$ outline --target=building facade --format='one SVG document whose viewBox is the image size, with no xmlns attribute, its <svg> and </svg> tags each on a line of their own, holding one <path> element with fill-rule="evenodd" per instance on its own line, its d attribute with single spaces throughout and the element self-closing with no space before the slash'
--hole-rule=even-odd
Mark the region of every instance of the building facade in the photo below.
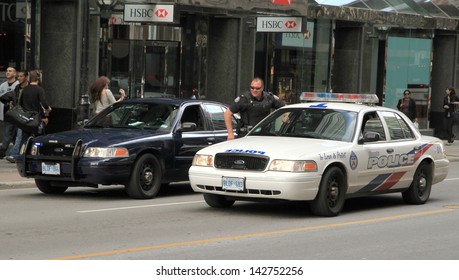
<svg viewBox="0 0 459 280">
<path fill-rule="evenodd" d="M 172 96 L 188 98 L 194 94 L 200 97 L 228 103 L 248 88 L 252 78 L 256 76 L 265 79 L 265 88 L 290 103 L 299 102 L 299 95 L 304 91 L 356 93 L 377 93 L 381 105 L 394 108 L 405 89 L 410 87 L 417 102 L 421 129 L 432 129 L 436 136 L 442 137 L 443 101 L 446 86 L 458 87 L 459 76 L 459 0 L 351 1 L 259 0 L 174 0 L 168 1 L 116 0 L 35 0 L 13 1 L 1 0 L 2 17 L 0 35 L 0 71 L 11 65 L 19 69 L 41 68 L 44 72 L 43 86 L 54 109 L 50 119 L 49 132 L 74 128 L 88 117 L 88 89 L 91 82 L 101 74 L 110 77 L 112 91 L 116 93 L 118 88 L 125 88 L 129 97 Z"/>
</svg>

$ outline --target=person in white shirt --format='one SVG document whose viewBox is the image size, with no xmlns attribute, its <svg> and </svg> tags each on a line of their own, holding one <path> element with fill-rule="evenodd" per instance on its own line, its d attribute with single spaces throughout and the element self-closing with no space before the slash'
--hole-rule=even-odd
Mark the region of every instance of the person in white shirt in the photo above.
<svg viewBox="0 0 459 280">
<path fill-rule="evenodd" d="M 2 145 L 0 149 L 0 160 L 4 157 L 8 148 L 10 144 L 14 141 L 17 128 L 12 124 L 8 122 L 4 121 L 4 114 L 9 110 L 9 106 L 4 106 L 3 103 L 0 103 L 0 120 L 3 121 L 3 134 Z M 14 90 L 19 83 L 16 77 L 16 69 L 12 67 L 8 67 L 6 73 L 6 77 L 7 81 L 6 81 L 0 85 L 0 97 L 6 93 Z"/>
<path fill-rule="evenodd" d="M 119 92 L 121 96 L 117 101 L 109 88 L 110 80 L 105 76 L 101 76 L 93 82 L 90 88 L 90 101 L 93 105 L 95 115 L 99 113 L 104 109 L 117 102 L 124 100 L 126 95 L 124 89 L 120 89 Z"/>
</svg>

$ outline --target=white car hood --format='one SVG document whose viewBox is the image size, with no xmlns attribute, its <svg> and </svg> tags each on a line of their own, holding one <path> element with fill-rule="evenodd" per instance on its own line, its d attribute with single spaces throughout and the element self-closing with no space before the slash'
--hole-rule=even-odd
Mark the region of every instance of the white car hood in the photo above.
<svg viewBox="0 0 459 280">
<path fill-rule="evenodd" d="M 284 159 L 304 159 L 307 155 L 316 156 L 321 153 L 338 150 L 336 149 L 344 150 L 352 145 L 352 143 L 348 142 L 326 140 L 306 138 L 283 137 L 282 146 L 280 142 L 281 137 L 269 137 L 249 136 L 243 138 L 220 143 L 210 146 L 199 151 L 198 154 L 205 154 L 212 155 L 217 153 L 232 152 L 250 153 L 257 155 L 265 155 L 271 158 Z"/>
</svg>

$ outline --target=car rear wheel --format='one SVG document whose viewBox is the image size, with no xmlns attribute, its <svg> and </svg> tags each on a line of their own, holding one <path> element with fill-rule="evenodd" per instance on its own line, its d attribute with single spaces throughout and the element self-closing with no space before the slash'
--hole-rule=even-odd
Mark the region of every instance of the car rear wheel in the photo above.
<svg viewBox="0 0 459 280">
<path fill-rule="evenodd" d="M 44 180 L 35 179 L 35 183 L 38 189 L 42 192 L 46 194 L 61 194 L 65 192 L 68 188 L 69 187 L 53 186 L 52 186 L 50 181 Z"/>
<path fill-rule="evenodd" d="M 346 191 L 347 189 L 345 176 L 340 168 L 336 167 L 332 167 L 327 169 L 323 175 L 319 188 L 319 191 L 316 197 L 311 203 L 311 208 L 312 212 L 316 215 L 329 217 L 336 216 L 340 213 L 344 205 Z"/>
<path fill-rule="evenodd" d="M 126 186 L 126 190 L 128 194 L 131 198 L 140 199 L 150 199 L 155 197 L 158 193 L 161 187 L 161 181 L 162 175 L 160 163 L 158 159 L 154 155 L 150 154 L 144 154 L 135 162 L 129 182 Z"/>
<path fill-rule="evenodd" d="M 413 178 L 413 182 L 411 184 L 408 190 L 402 192 L 402 196 L 405 202 L 409 204 L 422 204 L 426 203 L 430 196 L 432 184 L 432 170 L 431 165 L 426 162 L 422 162 L 418 167 Z"/>
<path fill-rule="evenodd" d="M 227 197 L 219 195 L 205 193 L 203 194 L 204 198 L 204 199 L 209 206 L 216 208 L 228 208 L 232 206 L 235 202 L 235 200 L 228 199 Z"/>
</svg>

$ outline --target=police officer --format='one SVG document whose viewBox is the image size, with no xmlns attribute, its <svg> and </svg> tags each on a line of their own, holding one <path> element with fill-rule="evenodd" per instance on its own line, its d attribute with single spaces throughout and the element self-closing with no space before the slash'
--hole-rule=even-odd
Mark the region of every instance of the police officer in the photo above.
<svg viewBox="0 0 459 280">
<path fill-rule="evenodd" d="M 278 109 L 286 104 L 276 96 L 270 93 L 264 92 L 264 84 L 262 79 L 258 78 L 254 78 L 251 83 L 250 87 L 250 91 L 248 91 L 236 98 L 233 104 L 224 113 L 225 123 L 228 133 L 228 140 L 233 140 L 234 136 L 232 122 L 232 115 L 236 113 L 240 112 L 242 123 L 241 127 L 237 129 L 239 138 L 244 135 L 255 125 L 268 115 L 271 111 L 271 109 Z"/>
</svg>

